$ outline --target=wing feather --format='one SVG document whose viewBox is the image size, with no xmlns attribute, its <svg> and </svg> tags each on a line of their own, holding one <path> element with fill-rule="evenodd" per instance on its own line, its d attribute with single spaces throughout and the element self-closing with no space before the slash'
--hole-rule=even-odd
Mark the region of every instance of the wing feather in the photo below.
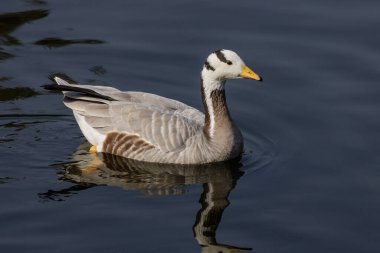
<svg viewBox="0 0 380 253">
<path fill-rule="evenodd" d="M 67 82 L 60 78 L 56 77 L 57 84 L 63 87 L 70 86 L 76 86 L 64 92 L 65 97 L 64 101 L 65 105 L 71 109 L 85 121 L 86 127 L 90 126 L 94 130 L 101 136 L 104 136 L 111 132 L 124 132 L 129 136 L 128 139 L 131 144 L 131 136 L 137 135 L 136 139 L 142 142 L 150 143 L 165 152 L 172 151 L 182 147 L 189 138 L 199 133 L 203 126 L 204 114 L 194 108 L 175 100 L 170 99 L 153 94 L 138 92 L 123 92 L 117 89 L 109 87 L 73 84 Z M 143 147 L 144 145 L 137 143 L 134 147 Z M 125 146 L 118 145 L 125 150 Z M 116 153 L 121 151 L 114 150 Z M 120 143 L 119 139 L 115 140 Z"/>
</svg>

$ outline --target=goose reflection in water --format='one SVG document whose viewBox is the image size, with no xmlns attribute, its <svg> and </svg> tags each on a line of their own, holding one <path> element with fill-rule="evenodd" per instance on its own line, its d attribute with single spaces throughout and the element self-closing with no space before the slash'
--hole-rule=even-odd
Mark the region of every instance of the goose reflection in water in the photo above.
<svg viewBox="0 0 380 253">
<path fill-rule="evenodd" d="M 82 144 L 72 156 L 72 161 L 58 165 L 64 168 L 60 173 L 61 179 L 69 181 L 76 184 L 70 188 L 58 190 L 51 190 L 40 194 L 40 198 L 44 200 L 53 200 L 62 201 L 66 198 L 80 191 L 99 185 L 104 185 L 117 186 L 124 189 L 141 191 L 145 194 L 152 195 L 158 195 L 181 194 L 185 192 L 185 186 L 196 184 L 203 184 L 203 191 L 200 198 L 201 208 L 197 213 L 195 223 L 193 226 L 194 237 L 202 248 L 201 253 L 223 253 L 247 251 L 252 249 L 218 243 L 216 239 L 216 231 L 221 220 L 223 212 L 229 204 L 228 197 L 231 191 L 235 186 L 238 179 L 244 174 L 240 169 L 242 165 L 238 160 L 220 163 L 197 166 L 185 166 L 162 164 L 143 163 L 121 157 L 108 154 L 100 154 L 88 153 L 89 144 Z"/>
</svg>

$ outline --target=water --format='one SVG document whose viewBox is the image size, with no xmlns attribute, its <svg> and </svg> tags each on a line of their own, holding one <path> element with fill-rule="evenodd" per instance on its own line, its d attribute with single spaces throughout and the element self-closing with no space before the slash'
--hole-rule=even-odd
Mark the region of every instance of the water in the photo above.
<svg viewBox="0 0 380 253">
<path fill-rule="evenodd" d="M 380 252 L 380 224 L 380 175 L 379 170 L 380 134 L 379 37 L 378 29 L 380 22 L 378 1 L 275 1 L 116 1 L 3 0 L 0 8 L 0 252 L 231 252 L 251 249 L 256 252 Z M 131 164 L 111 156 L 98 157 L 87 153 L 88 144 L 84 140 L 69 110 L 64 107 L 59 94 L 45 91 L 40 86 L 49 82 L 49 74 L 64 73 L 83 83 L 112 85 L 120 89 L 146 91 L 177 99 L 200 109 L 199 72 L 206 55 L 220 47 L 237 51 L 249 66 L 264 78 L 263 84 L 246 80 L 228 81 L 227 96 L 232 116 L 243 132 L 246 145 L 245 153 L 240 161 L 204 167 L 174 167 Z"/>
</svg>

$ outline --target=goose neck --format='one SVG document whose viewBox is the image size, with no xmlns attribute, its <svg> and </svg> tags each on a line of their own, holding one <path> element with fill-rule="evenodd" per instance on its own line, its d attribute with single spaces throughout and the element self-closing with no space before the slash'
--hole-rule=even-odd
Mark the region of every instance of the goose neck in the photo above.
<svg viewBox="0 0 380 253">
<path fill-rule="evenodd" d="M 225 81 L 213 80 L 201 78 L 201 86 L 202 100 L 205 110 L 205 118 L 204 131 L 207 137 L 214 137 L 218 130 L 231 124 L 225 124 L 231 122 L 226 100 L 225 95 L 225 91 L 224 87 L 225 85 Z"/>
</svg>

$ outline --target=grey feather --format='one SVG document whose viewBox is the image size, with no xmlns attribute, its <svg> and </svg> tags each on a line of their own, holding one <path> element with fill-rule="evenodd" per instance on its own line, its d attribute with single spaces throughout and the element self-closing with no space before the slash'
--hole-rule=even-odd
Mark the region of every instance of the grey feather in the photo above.
<svg viewBox="0 0 380 253">
<path fill-rule="evenodd" d="M 204 127 L 205 115 L 198 110 L 178 101 L 153 94 L 138 92 L 123 92 L 112 87 L 71 84 L 56 76 L 55 81 L 63 87 L 72 86 L 77 88 L 69 88 L 70 92 L 64 90 L 64 103 L 68 108 L 72 109 L 82 131 L 88 140 L 97 147 L 98 151 L 112 153 L 135 159 L 149 162 L 189 164 L 193 163 L 206 163 L 225 159 L 232 155 L 236 157 L 236 153 L 231 153 L 232 146 L 227 148 L 227 152 L 217 146 L 217 140 L 210 140 L 205 134 Z M 234 136 L 227 132 L 226 140 L 233 141 Z M 225 126 L 229 127 L 230 122 Z"/>
</svg>

